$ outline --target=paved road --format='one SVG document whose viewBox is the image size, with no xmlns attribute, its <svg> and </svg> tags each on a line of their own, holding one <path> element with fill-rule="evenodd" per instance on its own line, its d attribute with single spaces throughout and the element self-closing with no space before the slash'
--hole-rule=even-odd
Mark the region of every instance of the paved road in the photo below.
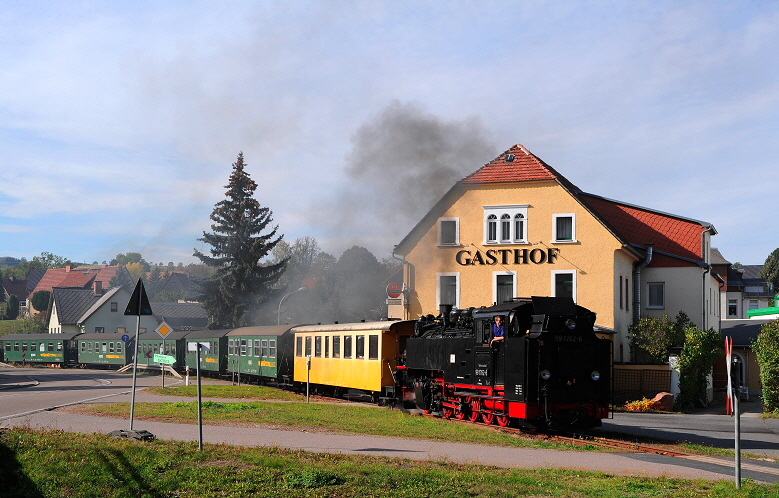
<svg viewBox="0 0 779 498">
<path fill-rule="evenodd" d="M 270 446 L 311 451 L 363 455 L 373 455 L 414 459 L 427 459 L 515 468 L 546 468 L 550 467 L 597 471 L 618 475 L 657 476 L 714 479 L 733 479 L 732 458 L 708 458 L 684 459 L 656 455 L 634 454 L 613 454 L 589 452 L 507 448 L 365 436 L 350 436 L 301 431 L 277 430 L 253 427 L 211 426 L 206 420 L 203 432 L 205 443 L 222 443 L 247 446 Z M 6 426 L 23 426 L 37 428 L 50 428 L 83 433 L 107 433 L 116 429 L 129 428 L 129 420 L 81 415 L 65 411 L 40 409 L 26 414 L 19 411 L 0 416 L 0 423 Z M 608 430 L 645 431 L 657 438 L 659 433 L 671 435 L 674 424 L 681 425 L 685 430 L 700 430 L 701 421 L 707 421 L 702 425 L 726 423 L 731 418 L 717 415 L 672 415 L 619 414 L 604 426 Z M 198 431 L 195 425 L 136 421 L 134 428 L 148 430 L 161 439 L 197 441 Z M 779 465 L 745 460 L 741 476 L 764 482 L 779 482 Z M 28 392 L 35 397 L 56 390 L 34 385 L 28 380 L 27 387 L 10 391 L 0 389 L 0 395 Z M 105 394 L 105 386 L 92 386 L 92 389 L 75 389 L 67 392 L 81 394 L 82 399 L 93 398 L 93 389 Z M 128 402 L 131 394 L 125 389 L 124 393 L 113 393 L 107 400 Z M 144 395 L 141 390 L 136 397 L 136 401 L 159 400 L 158 396 Z M 9 379 L 5 370 L 0 369 L 0 384 L 7 384 Z M 5 414 L 8 398 L 0 398 L 0 410 Z M 149 384 L 158 385 L 159 377 L 146 377 Z M 750 436 L 758 444 L 762 436 Z M 80 380 L 89 385 L 90 378 Z"/>
</svg>

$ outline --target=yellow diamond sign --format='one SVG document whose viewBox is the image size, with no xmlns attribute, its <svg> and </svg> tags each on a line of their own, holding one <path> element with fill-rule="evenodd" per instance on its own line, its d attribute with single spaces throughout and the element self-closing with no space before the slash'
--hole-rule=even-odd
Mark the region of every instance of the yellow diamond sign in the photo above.
<svg viewBox="0 0 779 498">
<path fill-rule="evenodd" d="M 174 331 L 173 330 L 173 329 L 163 321 L 155 330 L 163 339 L 165 339 L 167 335 Z"/>
</svg>

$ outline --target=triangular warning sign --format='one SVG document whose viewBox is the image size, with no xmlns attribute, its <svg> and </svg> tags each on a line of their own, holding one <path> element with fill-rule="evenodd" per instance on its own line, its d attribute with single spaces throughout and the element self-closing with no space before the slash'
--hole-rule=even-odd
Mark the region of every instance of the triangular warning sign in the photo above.
<svg viewBox="0 0 779 498">
<path fill-rule="evenodd" d="M 149 315 L 153 315 L 151 307 L 141 279 L 140 277 L 136 286 L 125 310 L 124 315 L 132 315 L 136 316 Z"/>
</svg>

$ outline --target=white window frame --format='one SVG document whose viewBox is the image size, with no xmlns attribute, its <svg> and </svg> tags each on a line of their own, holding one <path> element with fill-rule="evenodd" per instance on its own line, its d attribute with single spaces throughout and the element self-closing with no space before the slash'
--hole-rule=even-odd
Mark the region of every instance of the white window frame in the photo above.
<svg viewBox="0 0 779 498">
<path fill-rule="evenodd" d="M 437 224 L 438 234 L 438 246 L 449 247 L 456 246 L 460 246 L 459 227 L 459 217 L 443 217 L 439 219 Z M 442 239 L 443 232 L 442 227 L 442 222 L 455 222 L 455 238 L 454 242 L 444 242 Z"/>
<path fill-rule="evenodd" d="M 515 298 L 517 291 L 517 272 L 513 271 L 492 271 L 492 303 L 502 304 L 498 302 L 498 292 L 497 277 L 502 276 L 511 275 L 512 279 L 513 293 Z"/>
<path fill-rule="evenodd" d="M 647 309 L 665 309 L 665 282 L 647 282 Z M 662 294 L 662 304 L 651 304 L 651 294 L 650 290 L 652 286 L 661 286 Z"/>
<path fill-rule="evenodd" d="M 564 244 L 569 243 L 577 243 L 576 234 L 576 218 L 575 213 L 561 213 L 553 215 L 552 232 L 552 243 L 560 243 Z M 571 218 L 572 227 L 571 236 L 570 240 L 558 238 L 557 228 L 558 218 Z"/>
<path fill-rule="evenodd" d="M 553 270 L 551 273 L 551 289 L 550 294 L 552 297 L 556 297 L 556 276 L 560 274 L 567 274 L 572 275 L 572 288 L 573 300 L 575 304 L 577 301 L 577 274 L 576 270 Z"/>
<path fill-rule="evenodd" d="M 528 211 L 529 205 L 524 204 L 522 205 L 483 206 L 484 215 L 483 219 L 484 225 L 483 240 L 485 245 L 527 244 L 528 230 Z M 516 231 L 517 214 L 522 215 L 523 230 L 522 237 L 518 237 Z M 503 223 L 508 223 L 509 232 L 508 237 L 504 237 Z M 490 238 L 490 222 L 494 223 L 494 238 Z"/>
<path fill-rule="evenodd" d="M 456 308 L 460 308 L 460 272 L 437 272 L 436 275 L 436 301 L 435 305 L 436 307 L 442 304 L 453 304 Z M 455 294 L 455 303 L 441 303 L 441 277 L 452 277 L 456 277 Z"/>
</svg>

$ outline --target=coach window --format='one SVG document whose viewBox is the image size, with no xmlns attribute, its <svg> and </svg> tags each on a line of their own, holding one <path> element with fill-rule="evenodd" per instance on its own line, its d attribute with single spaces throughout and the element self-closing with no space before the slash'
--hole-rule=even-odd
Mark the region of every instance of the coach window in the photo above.
<svg viewBox="0 0 779 498">
<path fill-rule="evenodd" d="M 664 309 L 664 282 L 649 282 L 648 285 L 648 300 L 647 309 Z"/>
<path fill-rule="evenodd" d="M 356 358 L 360 359 L 364 359 L 364 355 L 365 343 L 364 345 L 365 336 L 363 335 L 360 335 L 356 336 Z"/>
<path fill-rule="evenodd" d="M 268 341 L 267 339 L 265 340 L 255 340 L 254 355 L 261 357 L 267 357 Z"/>
<path fill-rule="evenodd" d="M 109 352 L 113 353 L 114 351 L 114 342 L 110 342 L 109 345 Z"/>
<path fill-rule="evenodd" d="M 261 348 L 260 355 L 263 357 L 267 357 L 269 356 L 268 351 L 268 340 L 262 340 L 261 344 Z"/>
<path fill-rule="evenodd" d="M 314 356 L 317 357 L 321 357 L 322 353 L 322 338 L 321 336 L 317 336 L 313 339 L 315 340 L 314 351 Z"/>
<path fill-rule="evenodd" d="M 553 215 L 553 242 L 557 243 L 564 242 L 576 242 L 575 225 L 575 213 L 567 213 L 565 214 L 561 214 Z"/>
<path fill-rule="evenodd" d="M 333 336 L 333 358 L 340 358 L 340 341 L 341 337 L 339 336 Z"/>
<path fill-rule="evenodd" d="M 312 340 L 311 336 L 306 336 L 305 339 L 305 356 L 311 356 L 312 350 Z"/>
<path fill-rule="evenodd" d="M 107 353 L 107 344 L 108 343 L 104 342 L 102 344 L 101 352 L 105 353 L 106 351 Z"/>
<path fill-rule="evenodd" d="M 63 344 L 62 342 L 58 342 L 57 345 L 57 351 L 60 352 L 63 350 Z"/>
<path fill-rule="evenodd" d="M 379 349 L 379 335 L 369 335 L 369 359 L 374 360 L 378 359 Z"/>
<path fill-rule="evenodd" d="M 303 347 L 302 336 L 297 336 L 296 339 L 296 356 L 301 357 L 302 357 L 302 351 Z"/>
<path fill-rule="evenodd" d="M 269 357 L 274 358 L 276 357 L 276 340 L 272 339 L 269 342 Z"/>
<path fill-rule="evenodd" d="M 87 347 L 87 352 L 91 353 L 92 351 L 92 344 L 93 343 L 90 342 L 86 343 Z M 83 347 L 85 343 L 83 341 L 82 344 L 82 352 L 84 351 Z"/>
<path fill-rule="evenodd" d="M 324 346 L 324 356 L 325 358 L 329 358 L 329 341 L 330 337 L 329 336 L 325 336 L 324 341 L 325 339 Z"/>
<path fill-rule="evenodd" d="M 44 352 L 45 350 L 45 344 L 44 342 L 40 342 L 39 345 L 39 350 L 40 352 Z"/>
<path fill-rule="evenodd" d="M 572 271 L 552 271 L 552 285 L 553 297 L 571 297 L 576 303 L 576 273 Z"/>
<path fill-rule="evenodd" d="M 245 339 L 241 339 L 240 346 L 240 355 L 246 355 L 246 341 Z"/>
<path fill-rule="evenodd" d="M 449 304 L 459 308 L 459 273 L 455 272 L 442 272 L 437 274 L 437 285 L 436 296 L 437 300 L 436 304 Z"/>
<path fill-rule="evenodd" d="M 344 358 L 351 358 L 352 356 L 352 336 L 344 336 Z"/>
<path fill-rule="evenodd" d="M 86 352 L 86 343 L 82 341 L 80 344 L 81 344 L 81 352 Z"/>
<path fill-rule="evenodd" d="M 17 341 L 15 344 L 14 342 L 14 351 L 17 352 L 20 350 L 20 345 Z"/>
<path fill-rule="evenodd" d="M 459 245 L 459 218 L 440 218 L 438 226 L 438 246 L 454 246 Z"/>
<path fill-rule="evenodd" d="M 122 353 L 122 343 L 121 341 L 117 341 L 116 346 L 116 352 L 118 353 Z"/>
<path fill-rule="evenodd" d="M 52 342 L 48 342 L 47 344 L 47 348 L 49 352 L 53 352 L 54 350 L 54 343 Z"/>
<path fill-rule="evenodd" d="M 247 345 L 247 356 L 253 356 L 251 355 L 258 356 L 253 351 L 254 347 L 255 349 L 255 344 L 259 342 L 260 341 L 254 341 L 251 339 L 249 339 Z M 256 345 L 259 346 L 259 344 Z"/>
<path fill-rule="evenodd" d="M 229 339 L 228 344 L 228 353 L 229 355 L 233 355 L 234 353 L 234 341 L 233 339 Z"/>
</svg>

